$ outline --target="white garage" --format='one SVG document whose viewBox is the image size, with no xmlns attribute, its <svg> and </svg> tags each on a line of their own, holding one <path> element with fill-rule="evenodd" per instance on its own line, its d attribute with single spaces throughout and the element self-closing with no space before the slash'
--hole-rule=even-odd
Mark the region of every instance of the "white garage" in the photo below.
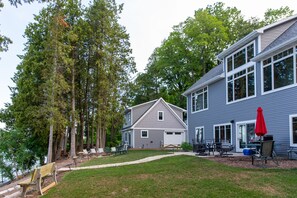
<svg viewBox="0 0 297 198">
<path fill-rule="evenodd" d="M 179 146 L 183 143 L 181 142 L 185 142 L 185 132 L 179 132 L 165 131 L 164 134 L 164 145 L 165 147 L 169 145 L 172 145 Z"/>
</svg>

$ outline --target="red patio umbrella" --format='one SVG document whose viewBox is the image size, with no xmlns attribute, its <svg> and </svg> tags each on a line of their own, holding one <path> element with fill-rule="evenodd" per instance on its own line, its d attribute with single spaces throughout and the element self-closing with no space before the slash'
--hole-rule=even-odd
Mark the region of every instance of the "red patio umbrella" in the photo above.
<svg viewBox="0 0 297 198">
<path fill-rule="evenodd" d="M 256 125 L 255 132 L 257 136 L 264 136 L 267 132 L 267 130 L 263 114 L 263 109 L 260 107 L 258 107 L 257 112 Z"/>
</svg>

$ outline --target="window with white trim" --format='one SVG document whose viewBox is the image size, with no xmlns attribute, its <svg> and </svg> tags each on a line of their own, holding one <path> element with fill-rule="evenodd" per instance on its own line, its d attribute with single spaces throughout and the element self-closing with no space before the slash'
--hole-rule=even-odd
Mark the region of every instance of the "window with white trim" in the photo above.
<svg viewBox="0 0 297 198">
<path fill-rule="evenodd" d="M 202 143 L 204 139 L 204 127 L 196 127 L 195 130 L 195 143 Z"/>
<path fill-rule="evenodd" d="M 232 54 L 228 57 L 227 58 L 227 72 L 232 72 L 230 71 L 234 70 L 239 67 L 249 62 L 254 57 L 255 53 L 254 46 L 254 42 L 253 42 L 249 44 Z"/>
<path fill-rule="evenodd" d="M 214 132 L 215 142 L 221 142 L 223 141 L 231 143 L 231 124 L 224 124 L 220 125 L 214 125 Z"/>
<path fill-rule="evenodd" d="M 149 137 L 149 133 L 148 130 L 141 130 L 141 138 L 148 138 Z"/>
<path fill-rule="evenodd" d="M 206 87 L 204 88 L 199 90 L 191 94 L 192 101 L 192 113 L 200 111 L 208 108 L 208 88 Z"/>
<path fill-rule="evenodd" d="M 293 146 L 297 146 L 297 115 L 291 115 L 290 118 L 290 145 Z"/>
<path fill-rule="evenodd" d="M 228 103 L 231 102 L 242 99 L 250 97 L 255 96 L 255 70 L 254 65 L 251 66 L 246 68 L 240 71 L 230 75 L 227 78 L 227 87 L 228 99 Z"/>
<path fill-rule="evenodd" d="M 255 96 L 255 63 L 250 61 L 255 55 L 255 44 L 256 43 L 252 42 L 238 50 L 226 58 L 227 70 L 227 74 L 226 78 L 227 80 L 226 84 L 227 96 L 227 103 L 229 103 L 247 98 Z"/>
<path fill-rule="evenodd" d="M 158 111 L 158 121 L 164 121 L 164 111 Z"/>
<path fill-rule="evenodd" d="M 296 84 L 297 80 L 296 75 L 297 70 L 296 63 L 297 56 L 296 55 L 297 47 L 292 47 L 279 53 L 262 61 L 262 66 L 263 64 L 262 70 L 263 76 L 262 81 L 263 93 L 268 92 L 289 86 L 295 84 Z"/>
</svg>

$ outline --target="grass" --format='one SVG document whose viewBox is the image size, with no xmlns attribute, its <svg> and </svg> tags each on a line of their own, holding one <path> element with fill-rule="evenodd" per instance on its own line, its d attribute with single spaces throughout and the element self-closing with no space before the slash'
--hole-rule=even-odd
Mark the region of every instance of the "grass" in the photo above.
<svg viewBox="0 0 297 198">
<path fill-rule="evenodd" d="M 81 166 L 88 166 L 106 164 L 117 163 L 124 162 L 133 161 L 141 159 L 152 156 L 158 155 L 162 155 L 171 153 L 173 152 L 158 150 L 130 150 L 132 151 L 128 151 L 128 154 L 118 155 L 114 155 L 112 156 L 95 158 L 82 164 Z"/>
<path fill-rule="evenodd" d="M 280 169 L 247 169 L 230 167 L 210 160 L 188 156 L 175 156 L 143 164 L 101 169 L 74 171 L 66 174 L 61 182 L 55 187 L 51 189 L 45 197 L 65 198 L 80 197 L 84 198 L 95 197 L 297 197 L 296 185 L 297 181 L 297 169 L 286 170 Z"/>
</svg>

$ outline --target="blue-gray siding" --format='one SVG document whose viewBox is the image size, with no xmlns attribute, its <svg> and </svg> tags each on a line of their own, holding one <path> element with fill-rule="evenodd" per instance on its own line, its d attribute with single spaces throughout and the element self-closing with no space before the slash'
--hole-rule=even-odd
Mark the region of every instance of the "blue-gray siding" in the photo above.
<svg viewBox="0 0 297 198">
<path fill-rule="evenodd" d="M 209 108 L 205 111 L 191 114 L 191 98 L 188 94 L 188 111 L 190 115 L 188 117 L 188 132 L 190 142 L 194 137 L 195 127 L 204 126 L 205 135 L 205 139 L 213 139 L 214 135 L 213 126 L 217 124 L 230 123 L 231 119 L 235 121 L 232 125 L 232 142 L 235 146 L 236 128 L 236 122 L 239 122 L 251 120 L 255 120 L 257 107 L 262 106 L 266 123 L 269 134 L 274 136 L 276 153 L 285 154 L 286 149 L 289 145 L 290 136 L 289 135 L 289 114 L 297 114 L 297 87 L 291 88 L 265 95 L 261 95 L 260 66 L 259 63 L 256 68 L 256 97 L 239 102 L 226 105 L 226 83 L 225 79 L 208 86 L 209 98 Z"/>
</svg>

